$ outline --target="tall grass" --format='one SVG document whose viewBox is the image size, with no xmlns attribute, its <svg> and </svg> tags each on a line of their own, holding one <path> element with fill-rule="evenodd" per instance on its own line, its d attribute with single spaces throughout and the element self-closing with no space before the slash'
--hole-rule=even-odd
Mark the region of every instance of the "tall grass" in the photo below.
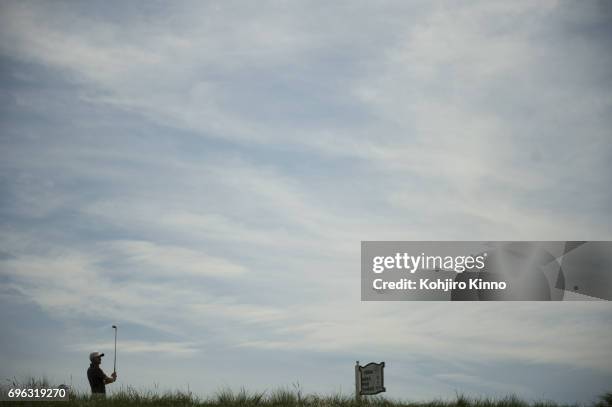
<svg viewBox="0 0 612 407">
<path fill-rule="evenodd" d="M 51 405 L 61 407 L 85 406 L 89 407 L 102 406 L 131 407 L 135 406 L 210 407 L 372 407 L 581 407 L 573 405 L 564 405 L 546 401 L 529 403 L 513 395 L 499 399 L 483 398 L 477 399 L 459 395 L 452 401 L 436 400 L 428 402 L 412 402 L 393 400 L 381 396 L 365 397 L 358 401 L 352 396 L 339 394 L 331 395 L 304 395 L 298 385 L 294 385 L 294 389 L 281 389 L 269 392 L 250 392 L 245 389 L 235 392 L 230 389 L 221 389 L 210 398 L 200 398 L 188 390 L 159 393 L 152 391 L 139 391 L 132 387 L 122 387 L 104 399 L 93 398 L 87 393 L 70 392 L 69 402 L 40 401 L 0 402 L 0 407 L 12 405 L 23 407 L 25 406 L 42 407 Z M 30 378 L 22 381 L 12 378 L 0 384 L 0 390 L 5 391 L 11 388 L 52 388 L 46 378 Z M 591 407 L 612 407 L 612 392 L 602 395 Z"/>
</svg>

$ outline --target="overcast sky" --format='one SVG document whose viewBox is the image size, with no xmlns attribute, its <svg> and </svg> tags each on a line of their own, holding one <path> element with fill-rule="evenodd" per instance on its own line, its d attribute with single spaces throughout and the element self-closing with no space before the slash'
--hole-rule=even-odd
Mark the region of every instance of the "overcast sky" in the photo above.
<svg viewBox="0 0 612 407">
<path fill-rule="evenodd" d="M 89 351 L 107 352 L 102 368 L 112 372 L 113 324 L 119 324 L 118 383 L 144 389 L 190 389 L 207 396 L 225 386 L 261 391 L 299 383 L 305 393 L 353 393 L 354 362 L 386 361 L 387 397 L 418 400 L 455 397 L 456 392 L 480 396 L 518 395 L 525 398 L 588 402 L 612 384 L 612 308 L 608 302 L 495 303 L 360 302 L 360 240 L 612 240 L 612 2 L 282 2 L 46 2 L 2 1 L 0 7 L 0 378 L 47 375 L 54 383 L 71 382 L 85 391 Z"/>
</svg>

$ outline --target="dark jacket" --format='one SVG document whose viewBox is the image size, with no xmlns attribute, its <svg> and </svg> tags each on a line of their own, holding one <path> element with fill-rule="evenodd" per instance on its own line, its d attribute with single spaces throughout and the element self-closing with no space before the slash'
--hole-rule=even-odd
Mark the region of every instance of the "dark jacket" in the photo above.
<svg viewBox="0 0 612 407">
<path fill-rule="evenodd" d="M 107 377 L 100 367 L 95 365 L 92 363 L 87 371 L 87 375 L 88 379 L 91 389 L 92 393 L 99 393 L 106 394 L 105 387 L 105 383 L 104 381 Z"/>
</svg>

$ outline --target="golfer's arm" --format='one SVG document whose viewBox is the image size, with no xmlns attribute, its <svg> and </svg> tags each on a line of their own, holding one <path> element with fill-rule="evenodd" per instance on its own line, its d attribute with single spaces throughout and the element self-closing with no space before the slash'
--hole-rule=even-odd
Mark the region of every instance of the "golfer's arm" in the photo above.
<svg viewBox="0 0 612 407">
<path fill-rule="evenodd" d="M 106 385 L 107 384 L 112 383 L 116 381 L 117 380 L 111 377 L 105 377 L 104 381 Z"/>
</svg>

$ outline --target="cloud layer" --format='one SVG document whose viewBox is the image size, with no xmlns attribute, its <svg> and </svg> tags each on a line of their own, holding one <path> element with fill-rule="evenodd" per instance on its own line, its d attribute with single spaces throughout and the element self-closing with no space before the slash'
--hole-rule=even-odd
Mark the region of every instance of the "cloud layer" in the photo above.
<svg viewBox="0 0 612 407">
<path fill-rule="evenodd" d="M 612 185 L 610 7 L 603 3 L 548 2 L 470 3 L 389 2 L 384 4 L 206 3 L 106 5 L 63 3 L 5 2 L 0 5 L 0 223 L 0 301 L 16 313 L 2 315 L 3 325 L 12 327 L 3 341 L 13 352 L 0 357 L 0 375 L 27 373 L 36 359 L 16 338 L 54 333 L 63 361 L 45 355 L 47 366 L 63 362 L 66 376 L 81 369 L 81 354 L 112 347 L 105 325 L 121 325 L 124 381 L 143 385 L 155 381 L 155 373 L 140 376 L 135 366 L 160 369 L 148 354 L 158 355 L 179 386 L 206 362 L 230 364 L 214 384 L 266 386 L 264 379 L 254 379 L 250 366 L 273 360 L 265 372 L 281 386 L 288 377 L 298 377 L 314 391 L 351 390 L 351 367 L 355 359 L 388 360 L 390 397 L 451 397 L 457 388 L 476 394 L 502 395 L 511 392 L 566 401 L 587 400 L 612 379 L 612 313 L 606 303 L 488 304 L 360 303 L 359 298 L 359 241 L 364 240 L 611 240 Z M 554 369 L 573 369 L 577 374 L 546 375 Z M 315 363 L 326 363 L 330 373 L 321 376 Z M 40 324 L 18 325 L 21 317 Z M 50 323 L 55 320 L 64 330 L 54 331 Z"/>
</svg>

